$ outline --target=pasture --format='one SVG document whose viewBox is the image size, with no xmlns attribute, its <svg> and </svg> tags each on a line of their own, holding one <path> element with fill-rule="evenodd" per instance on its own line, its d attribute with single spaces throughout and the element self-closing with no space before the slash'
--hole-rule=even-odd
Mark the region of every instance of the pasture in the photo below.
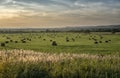
<svg viewBox="0 0 120 78">
<path fill-rule="evenodd" d="M 22 33 L 4 34 L 0 34 L 0 41 L 1 45 L 0 48 L 1 50 L 5 49 L 9 50 L 10 49 L 18 49 L 31 50 L 43 52 L 55 52 L 59 53 L 63 52 L 70 53 L 113 53 L 118 52 L 120 51 L 119 46 L 120 48 L 120 39 L 119 34 L 103 33 L 99 33 L 99 32 L 97 33 L 86 34 L 84 33 Z"/>
<path fill-rule="evenodd" d="M 102 33 L 104 32 L 82 33 L 64 32 L 52 33 L 24 33 L 0 34 L 0 78 L 119 78 L 120 76 L 120 35 L 119 33 L 115 34 L 111 34 L 110 32 Z"/>
</svg>

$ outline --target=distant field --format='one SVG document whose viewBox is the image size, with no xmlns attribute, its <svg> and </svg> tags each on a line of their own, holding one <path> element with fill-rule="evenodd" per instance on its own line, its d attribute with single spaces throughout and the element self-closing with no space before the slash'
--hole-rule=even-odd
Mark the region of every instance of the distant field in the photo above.
<svg viewBox="0 0 120 78">
<path fill-rule="evenodd" d="M 99 33 L 84 34 L 86 33 L 21 33 L 5 34 L 0 34 L 0 43 L 4 45 L 0 47 L 1 50 L 6 49 L 20 49 L 31 50 L 43 52 L 62 52 L 79 53 L 107 53 L 120 52 L 120 48 L 119 50 L 120 44 L 120 35 L 118 34 L 112 34 L 108 32 L 109 33 L 103 33 L 97 32 Z M 57 46 L 52 46 L 53 41 L 56 41 Z"/>
</svg>

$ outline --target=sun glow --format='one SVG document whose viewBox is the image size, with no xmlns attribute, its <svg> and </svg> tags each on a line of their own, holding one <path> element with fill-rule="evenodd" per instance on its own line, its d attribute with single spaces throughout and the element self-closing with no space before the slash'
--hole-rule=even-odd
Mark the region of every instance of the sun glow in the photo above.
<svg viewBox="0 0 120 78">
<path fill-rule="evenodd" d="M 44 26 L 48 27 L 49 26 L 69 26 L 73 26 L 90 25 L 98 25 L 115 24 L 119 24 L 120 22 L 120 1 L 118 0 L 103 0 L 99 1 L 91 0 L 93 1 L 79 0 L 59 0 L 61 1 L 55 0 L 0 0 L 0 27 L 3 26 L 19 26 L 17 25 L 24 26 L 37 26 L 39 27 Z"/>
<path fill-rule="evenodd" d="M 19 14 L 20 10 L 8 9 L 1 9 L 0 12 L 0 19 L 6 19 L 10 18 L 19 17 Z"/>
</svg>

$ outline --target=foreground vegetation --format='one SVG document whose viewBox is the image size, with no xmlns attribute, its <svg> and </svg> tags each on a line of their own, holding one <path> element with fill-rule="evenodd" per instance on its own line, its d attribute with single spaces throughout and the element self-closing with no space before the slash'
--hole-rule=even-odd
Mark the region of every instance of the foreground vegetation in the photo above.
<svg viewBox="0 0 120 78">
<path fill-rule="evenodd" d="M 19 50 L 13 50 L 9 51 L 0 51 L 0 78 L 119 78 L 120 76 L 120 57 L 119 53 L 117 53 L 113 55 L 109 54 L 110 55 L 94 54 L 89 54 L 81 53 L 83 54 L 67 53 L 59 53 L 61 54 L 55 53 L 44 53 L 31 51 Z"/>
</svg>

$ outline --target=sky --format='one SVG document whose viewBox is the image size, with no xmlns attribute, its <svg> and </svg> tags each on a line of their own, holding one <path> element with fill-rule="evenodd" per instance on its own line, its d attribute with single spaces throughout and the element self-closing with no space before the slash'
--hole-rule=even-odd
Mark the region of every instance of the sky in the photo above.
<svg viewBox="0 0 120 78">
<path fill-rule="evenodd" d="M 0 0 L 0 28 L 4 28 L 17 27 L 21 28 L 28 27 L 58 27 L 75 26 L 79 26 L 104 25 L 116 25 L 120 24 L 120 0 Z"/>
</svg>

